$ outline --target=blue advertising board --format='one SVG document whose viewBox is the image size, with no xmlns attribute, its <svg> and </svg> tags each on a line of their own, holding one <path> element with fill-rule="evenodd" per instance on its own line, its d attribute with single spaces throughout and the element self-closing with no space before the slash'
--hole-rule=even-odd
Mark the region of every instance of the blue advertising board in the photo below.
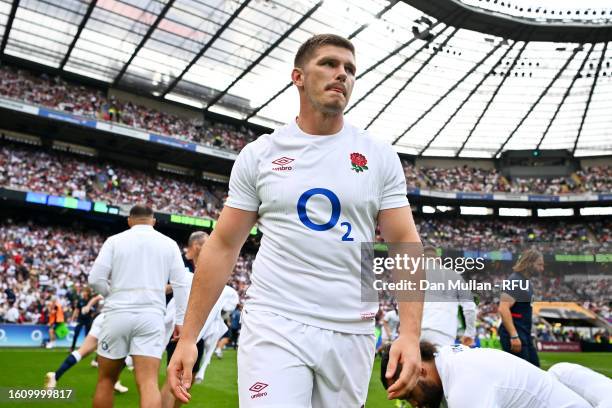
<svg viewBox="0 0 612 408">
<path fill-rule="evenodd" d="M 0 324 L 0 347 L 41 347 L 44 341 L 48 341 L 49 336 L 47 325 L 33 324 Z M 71 347 L 75 327 L 69 326 L 69 333 L 64 339 L 56 340 L 56 347 Z M 84 330 L 81 330 L 77 344 L 81 344 L 85 337 Z"/>
</svg>

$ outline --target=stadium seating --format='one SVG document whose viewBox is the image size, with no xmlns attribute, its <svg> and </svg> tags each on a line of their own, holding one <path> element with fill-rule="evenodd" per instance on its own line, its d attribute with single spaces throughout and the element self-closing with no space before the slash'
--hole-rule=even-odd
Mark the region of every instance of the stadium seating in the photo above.
<svg viewBox="0 0 612 408">
<path fill-rule="evenodd" d="M 248 142 L 254 139 L 254 133 L 246 128 L 237 129 L 230 125 L 199 120 L 191 120 L 168 113 L 155 110 L 130 102 L 126 102 L 107 96 L 100 90 L 68 82 L 58 77 L 52 78 L 45 74 L 39 75 L 23 70 L 19 70 L 6 66 L 0 66 L 0 96 L 7 97 L 72 113 L 77 115 L 115 122 L 154 132 L 172 136 L 184 140 L 196 142 L 200 144 L 238 151 Z"/>
<path fill-rule="evenodd" d="M 593 166 L 582 169 L 565 178 L 519 178 L 509 179 L 498 173 L 495 169 L 489 170 L 471 167 L 466 165 L 448 169 L 431 167 L 415 166 L 404 159 L 403 164 L 408 185 L 425 189 L 448 191 L 477 192 L 496 192 L 546 194 L 582 193 L 593 192 L 612 192 L 612 169 L 608 166 Z"/>
<path fill-rule="evenodd" d="M 15 188 L 105 202 L 120 205 L 132 205 L 137 202 L 146 202 L 158 211 L 205 217 L 217 218 L 227 192 L 227 186 L 176 175 L 169 176 L 159 172 L 137 170 L 87 157 L 52 151 L 48 152 L 19 145 L 0 145 L 0 186 Z"/>
<path fill-rule="evenodd" d="M 4 65 L 0 67 L 0 96 L 19 100 L 65 111 L 78 115 L 116 122 L 135 127 L 172 136 L 179 139 L 236 151 L 240 151 L 247 143 L 256 137 L 254 132 L 245 128 L 237 129 L 231 125 L 186 119 L 166 112 L 162 112 L 130 102 L 125 102 L 106 95 L 98 89 L 68 82 L 58 77 L 52 78 L 45 74 L 39 75 L 23 70 Z M 520 178 L 508 179 L 494 170 L 486 170 L 464 165 L 449 169 L 443 168 L 416 166 L 404 159 L 403 163 L 408 186 L 436 190 L 470 192 L 497 192 L 553 194 L 599 192 L 612 192 L 612 169 L 608 166 L 592 166 L 577 171 L 567 177 L 559 178 Z"/>
</svg>

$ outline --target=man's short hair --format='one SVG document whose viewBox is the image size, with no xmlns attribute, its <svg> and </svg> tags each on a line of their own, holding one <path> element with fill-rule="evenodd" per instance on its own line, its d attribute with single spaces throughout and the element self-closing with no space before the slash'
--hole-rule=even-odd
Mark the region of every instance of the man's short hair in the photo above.
<svg viewBox="0 0 612 408">
<path fill-rule="evenodd" d="M 197 242 L 201 242 L 209 236 L 206 232 L 202 231 L 195 231 L 189 236 L 188 243 L 188 247 Z"/>
<path fill-rule="evenodd" d="M 154 214 L 154 213 L 151 207 L 150 207 L 145 204 L 136 204 L 131 208 L 129 213 L 129 217 L 136 218 L 153 218 Z"/>
<path fill-rule="evenodd" d="M 305 63 L 309 60 L 318 48 L 325 46 L 334 46 L 348 49 L 354 56 L 355 52 L 354 45 L 347 39 L 338 35 L 332 34 L 319 34 L 311 37 L 305 42 L 300 47 L 295 55 L 294 64 L 295 67 L 303 67 Z"/>
<path fill-rule="evenodd" d="M 382 383 L 386 390 L 393 382 L 394 382 L 398 379 L 401 371 L 401 364 L 398 364 L 394 378 L 390 382 L 386 377 L 386 373 L 389 360 L 389 353 L 391 345 L 389 345 L 382 349 L 381 370 L 380 374 Z M 436 355 L 437 350 L 435 345 L 429 342 L 425 341 L 420 341 L 420 348 L 421 362 L 426 362 L 433 361 Z"/>
</svg>

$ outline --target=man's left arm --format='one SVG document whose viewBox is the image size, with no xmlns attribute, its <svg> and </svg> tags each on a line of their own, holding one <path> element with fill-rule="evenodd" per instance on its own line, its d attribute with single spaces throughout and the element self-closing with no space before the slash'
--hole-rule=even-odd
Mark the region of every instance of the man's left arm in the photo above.
<svg viewBox="0 0 612 408">
<path fill-rule="evenodd" d="M 397 398 L 407 394 L 416 384 L 421 365 L 419 344 L 423 306 L 423 300 L 422 293 L 415 292 L 409 295 L 410 301 L 398 301 L 398 306 L 401 330 L 398 339 L 392 344 L 386 376 L 389 380 L 393 378 L 397 367 L 401 363 L 401 372 L 398 379 L 387 389 L 389 399 Z M 381 233 L 387 243 L 398 243 L 401 252 L 410 257 L 420 257 L 422 253 L 422 246 L 416 228 L 409 205 L 396 208 L 381 210 L 378 216 L 378 222 Z"/>
</svg>

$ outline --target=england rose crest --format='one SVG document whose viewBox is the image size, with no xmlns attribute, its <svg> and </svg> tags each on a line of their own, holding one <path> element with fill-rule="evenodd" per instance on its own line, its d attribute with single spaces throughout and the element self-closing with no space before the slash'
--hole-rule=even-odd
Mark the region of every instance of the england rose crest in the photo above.
<svg viewBox="0 0 612 408">
<path fill-rule="evenodd" d="M 364 170 L 368 170 L 367 164 L 367 160 L 365 156 L 359 153 L 351 153 L 350 158 L 352 167 L 351 168 L 358 173 L 359 172 L 363 172 Z"/>
</svg>

